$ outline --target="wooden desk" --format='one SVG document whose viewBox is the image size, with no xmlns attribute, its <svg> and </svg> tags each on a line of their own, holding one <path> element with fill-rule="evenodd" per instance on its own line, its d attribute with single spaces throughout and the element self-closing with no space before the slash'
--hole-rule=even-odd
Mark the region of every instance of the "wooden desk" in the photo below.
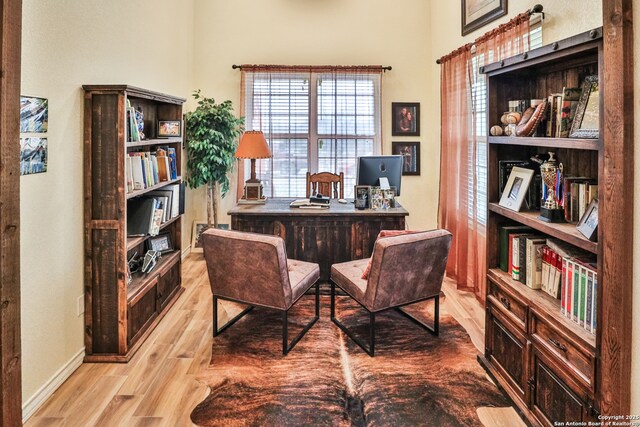
<svg viewBox="0 0 640 427">
<path fill-rule="evenodd" d="M 235 230 L 282 236 L 286 243 L 288 258 L 319 263 L 321 280 L 329 280 L 331 264 L 370 257 L 377 236 L 380 230 L 405 229 L 405 217 L 409 215 L 408 211 L 402 207 L 383 210 L 356 210 L 352 203 L 342 204 L 332 199 L 330 208 L 321 210 L 290 208 L 289 204 L 293 199 L 269 199 L 264 205 L 239 205 L 231 209 L 228 213 L 231 217 L 231 228 Z"/>
</svg>

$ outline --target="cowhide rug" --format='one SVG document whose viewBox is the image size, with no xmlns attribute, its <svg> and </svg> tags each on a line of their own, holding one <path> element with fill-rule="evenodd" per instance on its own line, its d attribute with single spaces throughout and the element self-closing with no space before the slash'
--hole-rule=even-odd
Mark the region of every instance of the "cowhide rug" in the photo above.
<svg viewBox="0 0 640 427">
<path fill-rule="evenodd" d="M 475 411 L 480 407 L 507 407 L 510 403 L 488 379 L 476 359 L 478 353 L 464 329 L 450 316 L 441 313 L 440 337 L 433 336 L 392 310 L 376 316 L 376 355 L 372 359 L 329 320 L 329 297 L 321 296 L 321 318 L 287 356 L 282 356 L 280 313 L 257 307 L 221 335 L 213 339 L 211 364 L 199 379 L 210 386 L 211 394 L 195 408 L 191 415 L 193 423 L 203 426 L 482 426 Z M 356 328 L 365 340 L 369 316 L 347 297 L 338 297 L 337 314 L 343 323 Z M 305 296 L 290 313 L 289 334 L 293 338 L 313 315 L 313 296 Z M 409 312 L 431 324 L 433 302 L 415 304 Z"/>
</svg>

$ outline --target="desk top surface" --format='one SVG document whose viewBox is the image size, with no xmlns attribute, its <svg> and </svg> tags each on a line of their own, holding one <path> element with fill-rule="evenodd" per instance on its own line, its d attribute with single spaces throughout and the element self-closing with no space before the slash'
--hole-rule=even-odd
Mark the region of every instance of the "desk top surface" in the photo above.
<svg viewBox="0 0 640 427">
<path fill-rule="evenodd" d="M 228 212 L 229 215 L 259 215 L 266 216 L 270 215 L 285 216 L 408 216 L 409 212 L 398 204 L 396 208 L 374 210 L 370 209 L 358 210 L 350 200 L 345 204 L 341 204 L 335 199 L 330 200 L 330 208 L 316 209 L 293 208 L 288 205 L 295 199 L 293 198 L 273 198 L 267 200 L 265 204 L 259 204 L 237 205 Z"/>
</svg>

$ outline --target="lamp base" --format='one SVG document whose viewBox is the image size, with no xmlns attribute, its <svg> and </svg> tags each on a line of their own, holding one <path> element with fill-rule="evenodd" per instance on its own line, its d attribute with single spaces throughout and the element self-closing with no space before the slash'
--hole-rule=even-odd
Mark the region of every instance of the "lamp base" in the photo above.
<svg viewBox="0 0 640 427">
<path fill-rule="evenodd" d="M 249 180 L 245 182 L 244 195 L 242 199 L 248 202 L 257 203 L 265 203 L 266 198 L 263 194 L 263 188 L 262 183 L 258 180 Z"/>
<path fill-rule="evenodd" d="M 265 204 L 268 198 L 264 197 L 262 199 L 254 200 L 250 200 L 243 198 L 239 199 L 237 203 L 239 205 L 256 205 Z"/>
</svg>

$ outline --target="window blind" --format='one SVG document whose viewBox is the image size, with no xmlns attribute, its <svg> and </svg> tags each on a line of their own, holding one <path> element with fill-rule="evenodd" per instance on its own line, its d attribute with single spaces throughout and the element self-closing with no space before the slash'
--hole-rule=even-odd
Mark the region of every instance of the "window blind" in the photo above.
<svg viewBox="0 0 640 427">
<path fill-rule="evenodd" d="M 358 156 L 380 153 L 380 83 L 381 77 L 379 72 L 331 72 L 310 70 L 309 72 L 279 71 L 247 71 L 244 78 L 244 100 L 245 122 L 248 130 L 263 130 L 274 157 L 258 161 L 257 173 L 264 186 L 264 193 L 269 197 L 306 197 L 306 173 L 327 172 L 337 173 L 343 172 L 345 176 L 345 197 L 352 197 L 355 181 Z"/>
</svg>

